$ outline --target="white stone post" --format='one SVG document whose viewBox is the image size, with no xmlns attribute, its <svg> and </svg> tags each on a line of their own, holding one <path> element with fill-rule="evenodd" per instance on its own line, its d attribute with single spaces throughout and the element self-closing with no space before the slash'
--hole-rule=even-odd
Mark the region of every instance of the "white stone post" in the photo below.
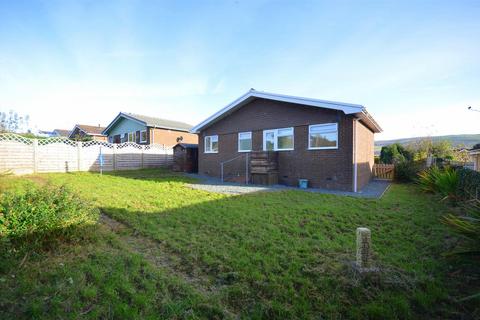
<svg viewBox="0 0 480 320">
<path fill-rule="evenodd" d="M 371 237 L 371 233 L 370 229 L 362 227 L 356 228 L 356 244 L 357 248 L 356 253 L 356 262 L 357 266 L 360 270 L 371 269 L 372 267 L 372 258 Z"/>
<path fill-rule="evenodd" d="M 81 165 L 82 149 L 82 143 L 81 141 L 77 141 L 77 171 L 81 171 Z"/>
<path fill-rule="evenodd" d="M 33 139 L 33 172 L 36 173 L 37 173 L 38 169 L 38 139 Z"/>
</svg>

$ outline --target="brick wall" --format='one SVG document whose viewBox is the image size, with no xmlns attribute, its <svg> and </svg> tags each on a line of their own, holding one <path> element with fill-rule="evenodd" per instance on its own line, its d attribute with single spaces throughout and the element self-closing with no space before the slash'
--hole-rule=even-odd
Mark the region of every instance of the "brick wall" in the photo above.
<svg viewBox="0 0 480 320">
<path fill-rule="evenodd" d="M 353 150 L 352 145 L 354 117 L 345 115 L 343 112 L 334 110 L 317 108 L 263 99 L 256 99 L 233 113 L 202 131 L 199 137 L 199 173 L 220 177 L 220 162 L 239 156 L 238 147 L 238 132 L 252 131 L 253 150 L 263 150 L 263 130 L 287 127 L 294 127 L 294 151 L 278 151 L 279 171 L 279 182 L 288 185 L 297 185 L 298 179 L 303 178 L 309 179 L 310 186 L 343 190 L 352 190 L 353 182 Z M 321 150 L 308 150 L 308 125 L 337 122 L 339 127 L 339 136 L 338 149 Z M 205 135 L 219 135 L 219 152 L 215 154 L 205 154 L 204 149 L 204 139 Z"/>
<path fill-rule="evenodd" d="M 164 129 L 154 128 L 150 128 L 149 133 L 150 143 L 159 144 L 163 144 L 167 146 L 171 147 L 177 144 L 177 137 L 183 137 L 182 143 L 198 143 L 198 136 L 195 134 L 179 131 Z"/>
<path fill-rule="evenodd" d="M 374 163 L 374 133 L 363 124 L 359 120 L 356 124 L 356 139 L 357 147 L 356 145 L 357 175 L 357 190 L 360 191 L 371 180 L 372 176 L 372 170 Z"/>
</svg>

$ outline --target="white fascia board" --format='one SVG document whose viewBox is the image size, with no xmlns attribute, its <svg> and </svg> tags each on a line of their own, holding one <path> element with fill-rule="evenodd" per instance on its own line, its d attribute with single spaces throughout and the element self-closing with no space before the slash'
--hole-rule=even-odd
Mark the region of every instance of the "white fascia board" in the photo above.
<svg viewBox="0 0 480 320">
<path fill-rule="evenodd" d="M 323 108 L 338 110 L 342 111 L 346 114 L 354 114 L 363 112 L 365 109 L 362 105 L 330 101 L 306 98 L 263 92 L 251 90 L 208 118 L 199 124 L 193 127 L 189 132 L 195 133 L 199 133 L 200 129 L 211 123 L 226 113 L 239 106 L 248 99 L 253 97 L 292 103 Z"/>
</svg>

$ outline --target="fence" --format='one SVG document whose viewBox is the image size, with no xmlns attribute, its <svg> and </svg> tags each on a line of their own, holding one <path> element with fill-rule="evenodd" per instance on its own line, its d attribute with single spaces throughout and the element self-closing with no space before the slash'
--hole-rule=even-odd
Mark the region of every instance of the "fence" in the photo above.
<svg viewBox="0 0 480 320">
<path fill-rule="evenodd" d="M 374 164 L 373 169 L 373 174 L 375 178 L 375 179 L 388 180 L 393 180 L 394 178 L 394 174 L 395 166 L 392 164 Z"/>
<path fill-rule="evenodd" d="M 0 172 L 10 171 L 16 174 L 24 174 L 42 172 L 100 171 L 100 167 L 105 171 L 122 170 L 171 166 L 173 162 L 173 149 L 158 145 L 141 145 L 129 142 L 121 144 L 114 144 L 101 141 L 76 142 L 65 138 L 28 139 L 13 133 L 0 134 Z"/>
</svg>

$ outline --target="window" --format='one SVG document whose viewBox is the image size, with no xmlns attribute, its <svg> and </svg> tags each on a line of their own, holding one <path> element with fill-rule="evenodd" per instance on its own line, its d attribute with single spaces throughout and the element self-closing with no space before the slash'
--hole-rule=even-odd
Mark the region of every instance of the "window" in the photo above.
<svg viewBox="0 0 480 320">
<path fill-rule="evenodd" d="M 210 136 L 206 136 L 205 139 L 205 148 L 204 146 L 205 153 L 218 153 L 218 135 L 214 135 Z"/>
<path fill-rule="evenodd" d="M 144 143 L 147 142 L 147 132 L 146 130 L 142 130 L 140 133 L 140 142 Z"/>
<path fill-rule="evenodd" d="M 238 134 L 238 151 L 241 152 L 248 152 L 252 150 L 252 132 L 242 132 Z"/>
<path fill-rule="evenodd" d="M 281 128 L 283 129 L 264 130 L 263 135 L 263 149 L 266 151 L 277 151 L 294 150 L 294 128 Z"/>
<path fill-rule="evenodd" d="M 309 125 L 309 149 L 338 149 L 338 123 L 328 123 L 326 124 Z"/>
<path fill-rule="evenodd" d="M 131 132 L 129 133 L 128 134 L 128 142 L 135 142 L 135 132 Z"/>
</svg>

